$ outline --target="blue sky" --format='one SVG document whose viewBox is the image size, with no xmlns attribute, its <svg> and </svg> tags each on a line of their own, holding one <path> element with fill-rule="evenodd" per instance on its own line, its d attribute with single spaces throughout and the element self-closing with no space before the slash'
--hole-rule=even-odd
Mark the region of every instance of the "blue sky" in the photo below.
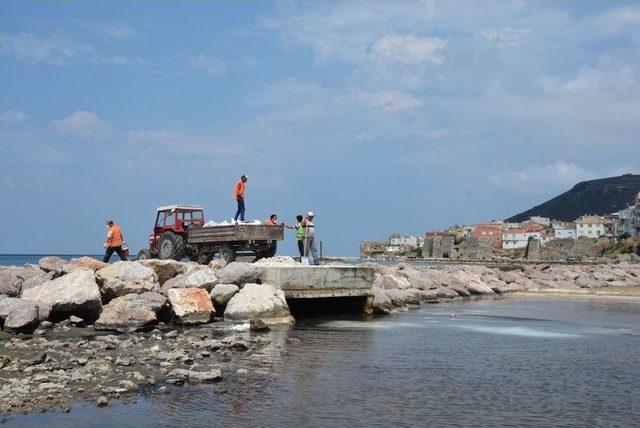
<svg viewBox="0 0 640 428">
<path fill-rule="evenodd" d="M 640 6 L 635 2 L 426 1 L 373 2 L 43 2 L 5 1 L 0 4 L 0 193 L 3 230 L 0 253 L 100 253 L 105 230 L 104 219 L 112 216 L 122 227 L 132 249 L 140 249 L 150 231 L 156 206 L 178 202 L 204 204 L 207 219 L 226 220 L 236 212 L 231 190 L 240 173 L 248 174 L 247 216 L 264 220 L 273 211 L 286 220 L 308 210 L 316 211 L 319 236 L 327 254 L 354 255 L 362 239 L 384 239 L 393 232 L 420 234 L 450 225 L 507 217 L 543 201 L 582 180 L 640 171 Z M 294 254 L 294 236 L 290 233 L 280 252 Z"/>
</svg>

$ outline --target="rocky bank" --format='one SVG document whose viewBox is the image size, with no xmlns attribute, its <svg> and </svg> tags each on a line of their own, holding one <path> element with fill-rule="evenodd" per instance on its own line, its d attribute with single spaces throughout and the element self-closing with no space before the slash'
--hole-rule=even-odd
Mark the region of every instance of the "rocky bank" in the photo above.
<svg viewBox="0 0 640 428">
<path fill-rule="evenodd" d="M 45 257 L 36 265 L 0 268 L 0 364 L 0 413 L 12 413 L 59 408 L 68 409 L 71 404 L 89 400 L 102 407 L 114 399 L 129 400 L 143 388 L 162 394 L 169 387 L 186 383 L 218 382 L 245 370 L 241 363 L 243 355 L 259 354 L 269 341 L 269 335 L 262 334 L 275 324 L 290 324 L 292 319 L 283 291 L 272 285 L 259 283 L 262 266 L 297 265 L 290 257 L 277 257 L 253 263 L 234 262 L 221 267 L 216 260 L 209 265 L 160 260 L 106 264 L 88 257 L 66 261 L 56 257 Z M 375 273 L 370 307 L 375 314 L 388 314 L 431 303 L 453 299 L 488 297 L 493 298 L 517 292 L 542 293 L 550 290 L 571 292 L 607 288 L 640 288 L 640 265 L 632 263 L 597 265 L 532 265 L 520 269 L 502 270 L 473 265 L 418 267 L 403 263 L 390 266 L 368 263 Z M 244 332 L 228 333 L 235 324 Z"/>
</svg>

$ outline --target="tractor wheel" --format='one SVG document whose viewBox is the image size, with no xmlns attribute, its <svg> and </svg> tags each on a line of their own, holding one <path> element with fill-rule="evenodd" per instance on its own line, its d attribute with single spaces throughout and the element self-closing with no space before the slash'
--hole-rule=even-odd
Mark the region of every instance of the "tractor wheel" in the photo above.
<svg viewBox="0 0 640 428">
<path fill-rule="evenodd" d="M 162 235 L 158 243 L 159 255 L 159 259 L 172 259 L 180 262 L 185 256 L 186 252 L 186 245 L 183 237 L 171 231 L 165 231 Z"/>
<path fill-rule="evenodd" d="M 151 253 L 148 249 L 144 249 L 139 251 L 137 259 L 140 260 L 144 260 L 151 259 L 152 257 Z"/>
<path fill-rule="evenodd" d="M 222 247 L 221 247 L 219 251 L 220 260 L 226 265 L 234 261 L 236 257 L 236 253 L 234 248 L 230 245 L 226 245 Z"/>
</svg>

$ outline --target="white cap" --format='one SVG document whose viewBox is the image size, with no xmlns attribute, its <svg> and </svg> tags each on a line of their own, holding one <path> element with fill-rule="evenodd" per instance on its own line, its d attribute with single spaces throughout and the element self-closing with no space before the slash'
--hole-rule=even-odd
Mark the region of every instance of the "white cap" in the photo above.
<svg viewBox="0 0 640 428">
<path fill-rule="evenodd" d="M 307 214 L 308 217 L 313 216 L 314 216 L 314 213 L 311 211 L 310 210 Z"/>
</svg>

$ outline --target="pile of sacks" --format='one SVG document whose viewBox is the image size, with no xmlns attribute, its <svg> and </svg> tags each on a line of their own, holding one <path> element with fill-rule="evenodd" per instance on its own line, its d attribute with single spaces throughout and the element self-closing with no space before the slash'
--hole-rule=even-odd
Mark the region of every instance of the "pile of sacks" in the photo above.
<svg viewBox="0 0 640 428">
<path fill-rule="evenodd" d="M 373 263 L 364 264 L 373 268 L 375 272 L 373 291 L 374 296 L 373 307 L 374 312 L 385 314 L 425 303 L 433 303 L 447 299 L 477 296 L 497 296 L 502 294 L 522 291 L 537 292 L 552 290 L 578 292 L 582 290 L 605 287 L 640 287 L 640 265 L 627 263 L 598 265 L 533 265 L 524 269 L 504 270 L 473 265 L 461 265 L 438 268 L 416 267 L 403 263 L 392 266 L 384 266 Z"/>
<path fill-rule="evenodd" d="M 209 266 L 157 259 L 109 264 L 87 257 L 66 261 L 57 257 L 45 257 L 36 265 L 0 269 L 0 325 L 7 333 L 40 332 L 52 327 L 55 322 L 67 320 L 78 326 L 92 326 L 98 330 L 109 330 L 123 332 L 146 330 L 161 321 L 187 325 L 208 323 L 217 318 L 242 323 L 259 318 L 267 324 L 290 323 L 292 319 L 283 291 L 269 284 L 259 284 L 260 268 L 249 263 L 233 262 L 222 268 L 214 262 Z"/>
</svg>

